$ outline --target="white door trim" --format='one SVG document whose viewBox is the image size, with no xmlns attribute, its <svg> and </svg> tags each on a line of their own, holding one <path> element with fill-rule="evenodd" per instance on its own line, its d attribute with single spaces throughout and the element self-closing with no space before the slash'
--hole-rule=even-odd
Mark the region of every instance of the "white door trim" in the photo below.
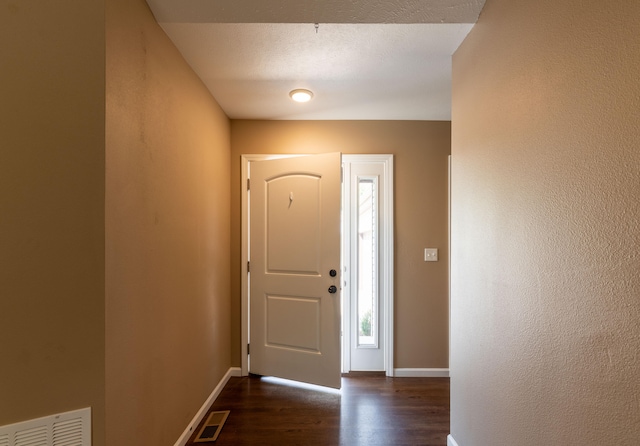
<svg viewBox="0 0 640 446">
<path fill-rule="evenodd" d="M 249 372 L 248 365 L 249 319 L 249 297 L 247 270 L 249 242 L 248 232 L 249 200 L 247 185 L 247 181 L 249 177 L 249 162 L 256 161 L 301 156 L 305 154 L 247 154 L 241 156 L 241 296 L 241 376 L 247 376 Z M 394 347 L 393 338 L 394 328 L 393 323 L 394 293 L 394 274 L 393 211 L 394 207 L 392 191 L 385 191 L 385 201 L 388 205 L 389 211 L 383 216 L 384 224 L 388 229 L 382 243 L 386 255 L 381 263 L 381 273 L 387 278 L 381 290 L 383 302 L 385 323 L 386 327 L 384 338 L 386 348 L 385 361 L 385 371 L 387 376 L 394 376 Z M 393 172 L 393 155 L 343 155 L 343 159 L 381 162 L 385 163 L 385 173 L 390 184 L 394 185 Z"/>
</svg>

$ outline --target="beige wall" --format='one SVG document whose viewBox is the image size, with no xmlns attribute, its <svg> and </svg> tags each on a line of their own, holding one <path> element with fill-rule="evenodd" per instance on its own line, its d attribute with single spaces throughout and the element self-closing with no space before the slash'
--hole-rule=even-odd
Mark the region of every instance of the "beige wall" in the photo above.
<svg viewBox="0 0 640 446">
<path fill-rule="evenodd" d="M 67 0 L 48 2 L 26 0 L 0 2 L 0 382 L 0 425 L 16 422 L 89 406 L 93 408 L 94 446 L 104 445 L 104 85 L 104 1 Z"/>
<path fill-rule="evenodd" d="M 454 57 L 452 140 L 453 163 L 451 431 L 460 446 L 487 445 L 636 445 L 640 436 L 640 261 L 637 253 L 640 245 L 640 81 L 640 3 L 635 0 L 613 2 L 540 0 L 488 0 L 478 23 Z"/>
<path fill-rule="evenodd" d="M 240 364 L 240 155 L 268 153 L 318 153 L 339 151 L 347 154 L 390 153 L 395 155 L 395 368 L 435 368 L 448 367 L 448 278 L 447 206 L 447 164 L 450 151 L 450 122 L 358 121 L 254 121 L 234 120 L 231 124 L 232 145 L 231 176 L 232 249 L 231 253 L 233 360 L 234 366 Z M 439 247 L 440 261 L 436 263 L 422 261 L 424 247 Z"/>
<path fill-rule="evenodd" d="M 107 0 L 106 159 L 106 436 L 108 445 L 172 445 L 230 367 L 229 236 L 230 132 L 228 119 L 156 23 L 144 0 Z"/>
</svg>

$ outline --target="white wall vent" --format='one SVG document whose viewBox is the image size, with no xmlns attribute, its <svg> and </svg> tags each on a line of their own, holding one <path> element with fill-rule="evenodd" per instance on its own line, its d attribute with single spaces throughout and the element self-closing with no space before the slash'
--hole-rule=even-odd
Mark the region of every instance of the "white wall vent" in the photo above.
<svg viewBox="0 0 640 446">
<path fill-rule="evenodd" d="M 0 446 L 91 446 L 91 408 L 86 408 L 53 415 L 0 427 Z"/>
</svg>

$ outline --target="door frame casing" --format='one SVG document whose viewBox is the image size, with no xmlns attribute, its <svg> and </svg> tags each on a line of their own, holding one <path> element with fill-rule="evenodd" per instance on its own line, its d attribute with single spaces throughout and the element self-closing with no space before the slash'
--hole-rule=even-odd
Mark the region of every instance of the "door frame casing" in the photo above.
<svg viewBox="0 0 640 446">
<path fill-rule="evenodd" d="M 257 161 L 304 156 L 308 156 L 313 154 L 243 154 L 241 158 L 241 286 L 241 375 L 246 377 L 249 373 L 248 353 L 249 335 L 249 281 L 247 269 L 249 258 L 249 191 L 247 186 L 249 177 L 249 164 L 253 161 Z M 382 242 L 388 256 L 381 264 L 381 268 L 386 276 L 384 290 L 381 290 L 382 304 L 384 308 L 385 338 L 385 371 L 387 376 L 394 376 L 393 327 L 394 276 L 393 241 L 393 194 L 392 192 L 385 198 L 389 210 L 383 218 L 388 231 Z M 343 154 L 343 158 L 376 161 L 385 163 L 385 172 L 393 190 L 393 155 L 347 155 Z M 342 354 L 344 359 L 344 347 Z M 342 343 L 344 345 L 344 335 Z"/>
</svg>

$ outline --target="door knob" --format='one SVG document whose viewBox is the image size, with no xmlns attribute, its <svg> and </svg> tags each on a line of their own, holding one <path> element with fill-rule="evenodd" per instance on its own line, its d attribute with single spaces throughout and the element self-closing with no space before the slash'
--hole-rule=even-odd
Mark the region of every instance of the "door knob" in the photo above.
<svg viewBox="0 0 640 446">
<path fill-rule="evenodd" d="M 331 285 L 328 289 L 328 292 L 332 294 L 336 293 L 337 291 L 337 287 L 335 285 Z"/>
</svg>

